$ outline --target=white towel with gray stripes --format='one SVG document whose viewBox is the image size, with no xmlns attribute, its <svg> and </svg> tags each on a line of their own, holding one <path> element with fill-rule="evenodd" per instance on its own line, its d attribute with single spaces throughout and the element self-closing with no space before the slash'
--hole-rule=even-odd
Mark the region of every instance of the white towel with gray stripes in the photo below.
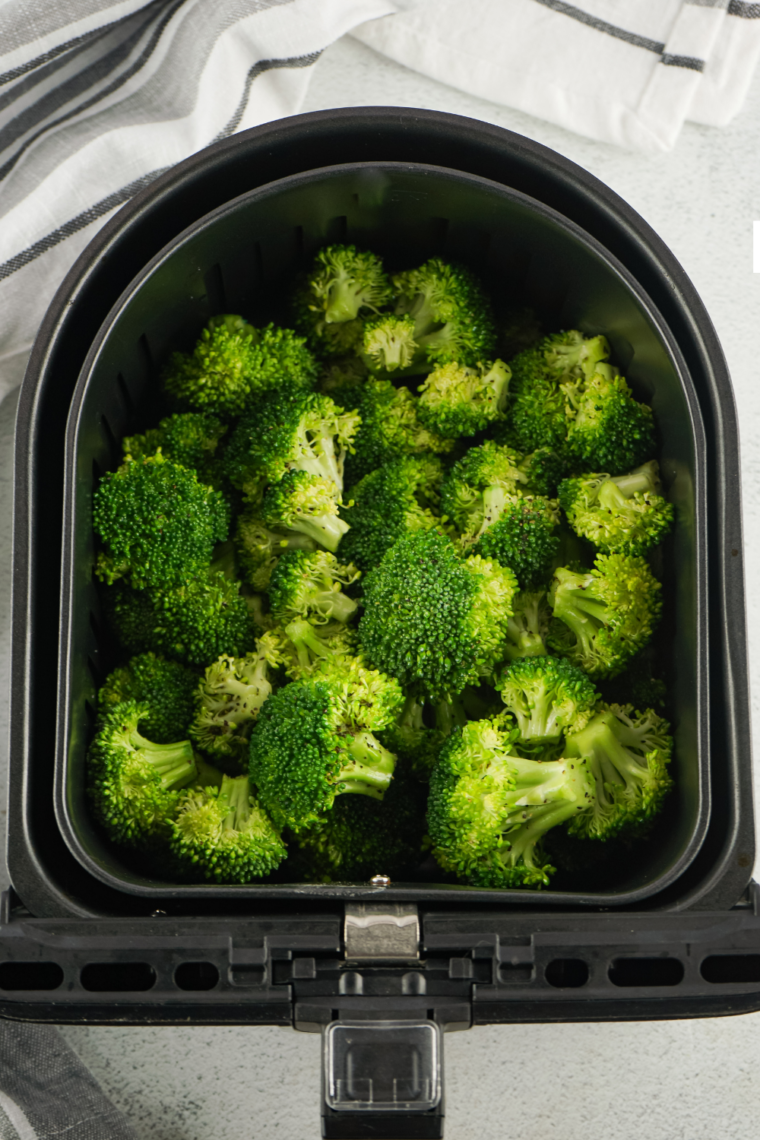
<svg viewBox="0 0 760 1140">
<path fill-rule="evenodd" d="M 760 48 L 760 3 L 731 0 L 586 0 L 574 5 L 561 0 L 129 0 L 127 0 L 0 0 L 0 398 L 21 380 L 29 349 L 48 302 L 77 256 L 111 214 L 170 165 L 231 133 L 299 111 L 313 66 L 326 46 L 349 32 L 391 58 L 467 92 L 526 111 L 592 137 L 644 150 L 668 150 L 686 119 L 721 126 L 742 104 Z"/>
</svg>

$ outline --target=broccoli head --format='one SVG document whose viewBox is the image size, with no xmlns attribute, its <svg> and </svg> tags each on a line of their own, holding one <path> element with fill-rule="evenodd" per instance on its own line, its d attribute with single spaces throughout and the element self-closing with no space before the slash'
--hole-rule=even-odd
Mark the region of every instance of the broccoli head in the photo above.
<svg viewBox="0 0 760 1140">
<path fill-rule="evenodd" d="M 672 740 L 667 722 L 651 710 L 640 713 L 630 705 L 614 705 L 604 705 L 583 729 L 567 737 L 564 751 L 567 758 L 579 758 L 588 765 L 594 776 L 596 789 L 591 812 L 572 821 L 568 829 L 571 834 L 587 838 L 607 839 L 622 832 L 636 836 L 644 833 L 659 810 L 673 782 L 667 770 L 672 754 Z"/>
<path fill-rule="evenodd" d="M 413 362 L 417 348 L 417 343 L 414 338 L 415 323 L 411 315 L 397 316 L 391 314 L 384 314 L 365 322 L 361 347 L 361 358 L 370 371 L 391 373 L 406 370 Z"/>
<path fill-rule="evenodd" d="M 210 562 L 214 546 L 226 538 L 229 525 L 229 508 L 221 495 L 198 481 L 194 472 L 164 460 L 160 452 L 153 457 L 123 464 L 117 471 L 105 474 L 93 497 L 93 527 L 106 546 L 97 559 L 97 576 L 110 584 L 124 576 L 137 588 L 179 583 Z"/>
<path fill-rule="evenodd" d="M 118 668 L 109 675 L 98 693 L 99 716 L 104 717 L 116 706 L 128 701 L 134 701 L 148 706 L 148 714 L 138 723 L 139 732 L 151 740 L 162 744 L 185 739 L 193 716 L 198 678 L 195 672 L 176 662 L 166 660 L 150 651 L 134 657 L 124 666 Z"/>
<path fill-rule="evenodd" d="M 177 814 L 171 825 L 170 849 L 178 872 L 184 879 L 228 883 L 247 883 L 267 875 L 277 867 L 287 853 L 279 834 L 266 814 L 254 799 L 248 777 L 243 775 L 235 778 L 224 776 L 220 788 L 210 787 L 185 792 L 181 798 Z"/>
<path fill-rule="evenodd" d="M 238 517 L 235 542 L 241 576 L 245 582 L 255 590 L 265 590 L 270 582 L 272 573 L 281 555 L 290 550 L 314 551 L 317 545 L 315 540 L 303 533 L 291 530 L 286 532 L 270 530 L 261 519 L 256 506 L 248 506 Z"/>
<path fill-rule="evenodd" d="M 267 527 L 303 535 L 329 550 L 335 553 L 342 538 L 349 529 L 348 525 L 338 514 L 339 500 L 335 485 L 330 479 L 307 473 L 301 470 L 288 471 L 278 482 L 270 484 L 261 504 L 260 511 L 262 520 Z"/>
<path fill-rule="evenodd" d="M 516 722 L 519 734 L 516 739 L 519 747 L 542 745 L 559 741 L 564 734 L 578 731 L 584 727 L 592 715 L 599 696 L 593 684 L 583 672 L 565 659 L 547 656 L 533 656 L 514 659 L 495 682 L 507 709 Z"/>
<path fill-rule="evenodd" d="M 465 365 L 476 366 L 479 362 L 493 357 L 496 341 L 496 332 L 489 299 L 476 276 L 463 266 L 447 263 L 435 257 L 418 268 L 398 274 L 391 279 L 397 297 L 396 316 L 412 316 L 414 323 L 414 338 L 418 345 L 417 356 L 421 371 L 426 371 L 433 365 L 455 360 Z"/>
<path fill-rule="evenodd" d="M 198 412 L 173 414 L 161 420 L 157 428 L 148 429 L 145 433 L 125 438 L 122 445 L 126 461 L 137 461 L 155 456 L 160 451 L 164 458 L 174 463 L 195 471 L 201 482 L 214 485 L 216 471 L 214 462 L 220 442 L 228 427 L 216 416 Z"/>
<path fill-rule="evenodd" d="M 389 380 L 370 377 L 353 399 L 361 423 L 353 443 L 353 451 L 346 457 L 346 478 L 352 483 L 389 461 L 405 455 L 445 454 L 453 448 L 454 442 L 424 428 L 418 416 L 419 400 L 405 387 L 396 389 Z"/>
<path fill-rule="evenodd" d="M 509 366 L 499 359 L 492 362 L 469 367 L 452 360 L 436 367 L 419 388 L 420 396 L 418 411 L 419 417 L 424 426 L 446 438 L 469 437 L 504 419 L 511 374 Z"/>
<path fill-rule="evenodd" d="M 460 533 L 478 534 L 484 525 L 486 511 L 484 493 L 499 487 L 505 494 L 513 494 L 524 485 L 525 480 L 520 466 L 524 459 L 523 453 L 492 441 L 488 441 L 481 445 L 469 448 L 450 470 L 441 486 L 441 502 L 443 513 L 451 519 Z"/>
<path fill-rule="evenodd" d="M 501 656 L 517 582 L 511 570 L 477 556 L 461 559 L 451 539 L 436 530 L 414 532 L 400 538 L 384 557 L 380 565 L 368 573 L 364 582 L 364 613 L 359 624 L 359 643 L 370 664 L 398 678 L 405 687 L 435 697 L 461 692 L 464 686 L 492 673 Z"/>
<path fill-rule="evenodd" d="M 501 717 L 490 720 L 473 721 L 451 734 L 431 775 L 428 809 L 428 827 L 435 857 L 444 870 L 451 871 L 478 887 L 495 888 L 541 887 L 547 885 L 554 868 L 544 859 L 539 840 L 549 829 L 589 812 L 594 793 L 594 780 L 584 760 L 533 761 L 514 754 L 513 734 L 505 731 Z"/>
<path fill-rule="evenodd" d="M 283 657 L 286 674 L 296 680 L 307 679 L 328 664 L 344 667 L 346 660 L 355 654 L 356 630 L 342 622 L 336 621 L 316 625 L 305 618 L 296 618 L 283 627 L 277 627 L 272 631 L 278 639 L 278 648 Z"/>
<path fill-rule="evenodd" d="M 375 314 L 392 300 L 392 291 L 380 258 L 369 251 L 361 251 L 352 245 L 330 245 L 318 251 L 312 268 L 297 290 L 294 301 L 297 323 L 317 352 L 324 356 L 343 355 L 358 350 L 362 339 L 363 323 L 361 318 Z"/>
<path fill-rule="evenodd" d="M 341 564 L 333 554 L 325 551 L 314 552 L 293 551 L 282 554 L 272 574 L 268 591 L 271 611 L 276 621 L 285 624 L 296 618 L 307 618 L 316 625 L 332 621 L 347 622 L 357 610 L 357 603 L 342 592 L 342 586 L 350 585 L 359 578 L 360 573 L 355 566 Z"/>
<path fill-rule="evenodd" d="M 564 382 L 561 387 L 566 399 L 566 412 L 568 416 L 567 451 L 571 459 L 592 470 L 617 472 L 626 471 L 645 460 L 653 451 L 655 445 L 653 415 L 650 407 L 635 401 L 624 378 L 612 366 L 600 364 L 593 375 Z"/>
<path fill-rule="evenodd" d="M 551 650 L 564 656 L 594 678 L 612 677 L 621 672 L 630 658 L 648 643 L 659 618 L 661 609 L 660 585 L 642 557 L 617 554 L 598 555 L 592 571 L 575 571 L 562 567 L 555 571 L 549 595 L 554 619 L 550 626 L 548 644 Z"/>
<path fill-rule="evenodd" d="M 570 524 L 577 533 L 591 542 L 604 553 L 619 552 L 624 554 L 643 555 L 660 542 L 672 526 L 674 514 L 673 506 L 659 492 L 658 464 L 653 460 L 627 474 L 612 477 L 607 474 L 591 474 L 563 480 L 559 490 L 560 504 L 567 514 Z"/>
<path fill-rule="evenodd" d="M 515 598 L 513 603 L 514 609 L 513 615 L 509 618 L 507 628 L 507 638 L 504 648 L 504 657 L 509 660 L 545 656 L 548 652 L 545 642 L 551 616 L 551 611 L 547 603 L 545 588 L 534 590 L 522 590 Z"/>
</svg>

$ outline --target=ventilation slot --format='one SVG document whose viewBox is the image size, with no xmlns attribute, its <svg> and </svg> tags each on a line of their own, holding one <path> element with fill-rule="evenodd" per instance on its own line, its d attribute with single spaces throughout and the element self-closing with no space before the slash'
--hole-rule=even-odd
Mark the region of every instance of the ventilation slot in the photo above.
<svg viewBox="0 0 760 1140">
<path fill-rule="evenodd" d="M 346 242 L 348 230 L 347 215 L 342 215 L 333 218 L 328 222 L 326 236 L 326 244 L 338 244 Z"/>
<path fill-rule="evenodd" d="M 224 313 L 227 309 L 224 281 L 221 266 L 217 263 L 206 272 L 203 279 L 209 306 L 212 313 Z"/>
<path fill-rule="evenodd" d="M 182 964 L 175 970 L 174 977 L 175 986 L 184 991 L 207 991 L 212 989 L 219 983 L 219 971 L 213 963 L 203 961 L 199 962 L 186 962 Z"/>
<path fill-rule="evenodd" d="M 154 362 L 152 353 L 146 335 L 142 334 L 139 338 L 137 343 L 139 353 L 146 371 L 149 376 L 154 373 Z"/>
<path fill-rule="evenodd" d="M 677 958 L 660 957 L 662 958 L 619 958 L 613 961 L 609 968 L 608 975 L 613 985 L 620 987 L 661 987 L 678 985 L 682 981 L 684 974 L 684 966 Z"/>
<path fill-rule="evenodd" d="M 295 256 L 297 264 L 302 265 L 304 261 L 304 231 L 301 225 L 294 227 L 295 249 Z"/>
<path fill-rule="evenodd" d="M 533 970 L 531 966 L 527 964 L 522 965 L 505 963 L 499 966 L 498 975 L 500 983 L 509 985 L 526 984 L 531 982 Z"/>
<path fill-rule="evenodd" d="M 109 421 L 103 413 L 100 418 L 103 437 L 107 448 L 112 458 L 114 465 L 118 465 L 121 459 L 122 449 L 112 429 Z"/>
<path fill-rule="evenodd" d="M 579 988 L 585 985 L 589 978 L 589 969 L 587 963 L 580 959 L 566 958 L 552 960 L 547 966 L 545 972 L 546 981 L 553 987 L 563 989 Z"/>
<path fill-rule="evenodd" d="M 754 954 L 737 954 L 735 955 L 717 955 L 706 958 L 701 965 L 700 972 L 705 981 L 712 984 L 747 984 L 760 982 L 760 955 Z"/>
<path fill-rule="evenodd" d="M 90 963 L 82 969 L 80 979 L 83 988 L 90 992 L 110 993 L 123 992 L 144 992 L 152 988 L 156 980 L 156 973 L 153 967 L 147 963 L 136 962 L 132 963 Z"/>
<path fill-rule="evenodd" d="M 51 991 L 57 989 L 63 983 L 64 975 L 61 965 L 51 962 L 5 962 L 0 965 L 0 989 L 8 991 Z"/>
<path fill-rule="evenodd" d="M 263 283 L 264 271 L 263 253 L 260 242 L 255 242 L 253 248 L 253 256 L 251 269 L 252 277 L 252 283 L 256 285 Z"/>
<path fill-rule="evenodd" d="M 237 987 L 247 988 L 261 986 L 264 981 L 264 971 L 263 967 L 247 966 L 230 967 L 229 974 L 230 984 Z"/>
<path fill-rule="evenodd" d="M 116 379 L 118 388 L 120 392 L 126 408 L 131 417 L 134 412 L 134 402 L 126 382 L 122 374 L 118 373 Z"/>
</svg>

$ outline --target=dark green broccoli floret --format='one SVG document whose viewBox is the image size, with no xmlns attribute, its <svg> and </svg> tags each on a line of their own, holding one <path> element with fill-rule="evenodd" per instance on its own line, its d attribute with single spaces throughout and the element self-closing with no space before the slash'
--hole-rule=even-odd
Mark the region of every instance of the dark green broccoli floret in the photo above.
<svg viewBox="0 0 760 1140">
<path fill-rule="evenodd" d="M 122 443 L 125 460 L 139 460 L 155 456 L 159 450 L 164 458 L 172 462 L 195 471 L 201 482 L 212 483 L 216 473 L 214 462 L 220 440 L 227 431 L 227 426 L 218 418 L 208 414 L 192 412 L 172 415 L 161 420 L 157 428 L 148 429 L 145 433 L 125 438 Z"/>
<path fill-rule="evenodd" d="M 514 611 L 507 623 L 507 640 L 504 647 L 504 656 L 509 660 L 543 656 L 548 653 L 545 642 L 551 616 L 551 611 L 547 603 L 545 589 L 519 591 L 513 602 Z"/>
<path fill-rule="evenodd" d="M 471 548 L 475 554 L 494 559 L 504 566 L 510 567 L 523 588 L 546 578 L 559 544 L 557 532 L 559 517 L 556 501 L 533 495 L 506 495 L 497 493 L 493 495 L 484 495 L 487 505 L 483 528 L 478 534 L 463 536 L 467 549 Z"/>
<path fill-rule="evenodd" d="M 354 245 L 331 245 L 318 252 L 312 269 L 296 292 L 294 304 L 298 326 L 307 335 L 315 350 L 325 356 L 344 355 L 359 349 L 363 330 L 361 318 L 376 313 L 392 299 L 392 291 L 380 258 L 369 251 L 359 251 Z"/>
<path fill-rule="evenodd" d="M 500 719 L 471 722 L 454 732 L 446 743 L 431 777 L 428 822 L 434 855 L 444 870 L 452 871 L 477 886 L 489 888 L 542 887 L 555 869 L 544 860 L 539 839 L 551 828 L 589 811 L 594 792 L 594 780 L 584 760 L 534 761 L 515 755 L 511 733 L 505 732 Z"/>
<path fill-rule="evenodd" d="M 98 693 L 98 705 L 100 716 L 106 716 L 116 706 L 129 700 L 148 705 L 148 712 L 138 726 L 141 733 L 157 743 L 169 743 L 186 738 L 193 715 L 198 678 L 196 673 L 180 664 L 148 652 L 132 658 L 127 665 L 116 669 L 108 677 Z"/>
<path fill-rule="evenodd" d="M 358 579 L 360 572 L 352 565 L 341 564 L 333 554 L 325 551 L 313 552 L 292 551 L 282 554 L 271 578 L 268 591 L 272 616 L 279 623 L 286 624 L 296 618 L 306 618 L 315 623 L 333 621 L 348 622 L 356 611 L 358 604 L 341 590 L 343 586 L 350 585 Z"/>
<path fill-rule="evenodd" d="M 419 400 L 406 387 L 396 389 L 390 381 L 371 377 L 353 398 L 361 424 L 353 442 L 353 450 L 346 459 L 346 474 L 348 483 L 352 484 L 385 463 L 405 455 L 444 454 L 450 451 L 454 444 L 424 427 L 418 416 Z"/>
<path fill-rule="evenodd" d="M 353 561 L 363 572 L 378 565 L 387 550 L 404 534 L 440 526 L 442 521 L 430 508 L 437 508 L 443 470 L 440 460 L 432 456 L 407 456 L 390 461 L 364 477 L 351 491 L 352 504 L 341 512 L 350 529 L 341 544 L 341 556 Z"/>
<path fill-rule="evenodd" d="M 339 500 L 335 485 L 331 480 L 299 470 L 287 472 L 279 481 L 270 485 L 261 503 L 260 512 L 262 520 L 267 527 L 284 531 L 302 534 L 335 553 L 342 538 L 349 529 L 348 525 L 338 514 Z"/>
<path fill-rule="evenodd" d="M 277 825 L 287 825 L 296 832 L 319 819 L 332 805 L 336 796 L 351 793 L 381 799 L 391 782 L 396 758 L 381 745 L 374 734 L 390 725 L 403 698 L 399 685 L 389 678 L 381 678 L 380 692 L 367 697 L 367 686 L 333 679 L 294 682 L 272 695 L 262 708 L 250 739 L 251 776 L 265 805 Z"/>
<path fill-rule="evenodd" d="M 591 838 L 606 839 L 623 831 L 636 835 L 643 832 L 660 809 L 663 801 L 672 784 L 667 768 L 671 758 L 672 746 L 668 723 L 651 710 L 636 712 L 631 705 L 614 705 L 604 705 L 582 730 L 567 737 L 564 751 L 567 758 L 580 757 L 595 775 L 596 790 L 592 812 L 572 821 L 569 830 L 571 834 Z"/>
<path fill-rule="evenodd" d="M 566 657 L 593 677 L 611 677 L 622 671 L 629 659 L 649 642 L 661 612 L 660 586 L 643 558 L 616 554 L 596 556 L 594 570 L 577 572 L 562 567 L 555 571 L 549 595 L 554 619 L 550 627 L 548 643 L 550 649 Z"/>
<path fill-rule="evenodd" d="M 673 525 L 674 507 L 659 493 L 658 464 L 653 460 L 625 475 L 591 474 L 563 480 L 559 490 L 560 504 L 565 511 L 574 530 L 605 553 L 615 552 L 643 555 L 660 542 Z"/>
<path fill-rule="evenodd" d="M 411 316 L 396 316 L 392 314 L 385 314 L 365 322 L 361 347 L 362 360 L 371 371 L 392 373 L 405 370 L 412 364 L 418 346 L 414 338 L 415 322 Z"/>
<path fill-rule="evenodd" d="M 126 576 L 136 588 L 179 583 L 210 562 L 214 546 L 225 539 L 229 525 L 229 509 L 222 496 L 199 482 L 194 472 L 167 461 L 159 453 L 151 458 L 123 464 L 117 471 L 105 474 L 93 497 L 93 526 L 107 548 L 99 555 L 96 571 L 100 579 L 110 583 Z"/>
<path fill-rule="evenodd" d="M 265 590 L 280 556 L 289 550 L 314 551 L 318 545 L 313 538 L 295 531 L 282 532 L 269 529 L 259 517 L 259 508 L 252 506 L 245 509 L 238 518 L 235 542 L 241 575 L 245 582 L 256 590 Z"/>
<path fill-rule="evenodd" d="M 461 560 L 451 540 L 436 530 L 416 532 L 402 537 L 387 553 L 378 567 L 368 573 L 364 582 L 365 611 L 359 625 L 360 645 L 371 664 L 398 678 L 404 686 L 434 697 L 461 692 L 465 685 L 490 674 L 500 659 L 517 584 L 512 571 L 476 556 Z"/>
<path fill-rule="evenodd" d="M 567 450 L 570 458 L 586 467 L 597 471 L 624 472 L 645 460 L 653 451 L 655 446 L 652 408 L 635 400 L 624 378 L 612 366 L 600 364 L 593 375 L 571 380 L 562 384 L 568 417 Z"/>
<path fill-rule="evenodd" d="M 239 583 L 228 579 L 221 573 L 199 573 L 177 588 L 137 590 L 118 585 L 108 592 L 106 603 L 113 629 L 122 647 L 129 653 L 139 653 L 149 650 L 169 656 L 190 665 L 208 666 L 222 654 L 242 656 L 255 646 L 256 627 L 245 601 L 239 592 Z"/>
<path fill-rule="evenodd" d="M 455 360 L 470 367 L 493 357 L 496 340 L 495 328 L 490 302 L 480 282 L 468 269 L 433 258 L 418 268 L 398 274 L 392 278 L 393 287 L 398 296 L 395 311 L 398 316 L 410 315 L 414 320 L 414 338 L 418 344 L 417 359 L 422 372 L 434 364 Z"/>
<path fill-rule="evenodd" d="M 429 429 L 446 438 L 469 437 L 504 419 L 511 374 L 510 367 L 498 359 L 488 363 L 479 363 L 473 368 L 451 360 L 435 368 L 417 390 L 421 393 L 418 409 L 419 419 Z"/>
<path fill-rule="evenodd" d="M 247 765 L 248 742 L 252 728 L 261 707 L 273 690 L 269 674 L 283 663 L 278 638 L 270 631 L 259 638 L 254 651 L 241 657 L 223 655 L 207 668 L 200 685 L 196 685 L 195 715 L 190 728 L 190 735 L 196 745 L 211 755 L 219 765 L 231 760 L 238 771 Z"/>
<path fill-rule="evenodd" d="M 310 879 L 323 882 L 367 880 L 377 874 L 397 877 L 409 872 L 420 862 L 424 832 L 424 814 L 420 806 L 417 787 L 395 774 L 393 782 L 380 802 L 365 796 L 339 796 L 320 821 L 299 833 L 298 839 Z"/>
<path fill-rule="evenodd" d="M 584 672 L 564 659 L 547 656 L 534 656 L 515 659 L 501 674 L 495 684 L 509 713 L 514 717 L 520 734 L 517 738 L 520 747 L 545 744 L 560 740 L 563 734 L 581 730 L 591 717 L 599 697 L 597 690 Z"/>
<path fill-rule="evenodd" d="M 254 397 L 275 387 L 312 388 L 317 380 L 317 366 L 303 339 L 290 330 L 271 325 L 259 330 L 237 315 L 213 317 L 204 330 L 192 353 L 174 353 L 163 375 L 163 380 L 168 396 L 183 408 L 229 416 L 241 415 Z"/>
<path fill-rule="evenodd" d="M 95 818 L 113 841 L 127 847 L 147 849 L 167 838 L 171 819 L 176 811 L 180 789 L 192 783 L 197 773 L 192 746 L 189 740 L 157 744 L 142 736 L 137 725 L 149 715 L 149 705 L 127 700 L 111 708 L 103 720 L 90 747 L 87 764 L 87 793 Z"/>
<path fill-rule="evenodd" d="M 182 797 L 177 815 L 171 826 L 170 849 L 176 861 L 178 871 L 184 879 L 231 883 L 246 883 L 266 875 L 275 869 L 286 855 L 286 849 L 274 825 L 253 797 L 249 779 L 244 775 L 233 778 L 225 775 L 220 788 L 209 787 L 186 792 Z"/>
<path fill-rule="evenodd" d="M 225 469 L 231 481 L 238 487 L 258 481 L 271 482 L 281 479 L 291 469 L 333 481 L 339 496 L 342 492 L 344 458 L 359 425 L 359 418 L 354 411 L 344 412 L 328 395 L 284 389 L 267 394 L 259 401 L 254 409 L 242 417 L 233 433 L 225 455 Z"/>
<path fill-rule="evenodd" d="M 443 745 L 455 727 L 466 725 L 468 718 L 460 698 L 427 702 L 417 696 L 408 696 L 394 725 L 382 734 L 382 743 L 398 756 L 400 762 L 420 781 L 427 782 Z"/>
</svg>

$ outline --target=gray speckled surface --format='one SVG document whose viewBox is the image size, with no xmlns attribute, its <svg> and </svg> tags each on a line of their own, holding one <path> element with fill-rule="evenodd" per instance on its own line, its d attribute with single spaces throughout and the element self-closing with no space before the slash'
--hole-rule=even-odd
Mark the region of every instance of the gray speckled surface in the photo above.
<svg viewBox="0 0 760 1140">
<path fill-rule="evenodd" d="M 711 1140 L 723 1136 L 744 1140 L 755 1138 L 760 1018 L 760 1013 L 739 1018 L 659 1023 L 492 1027 L 446 1037 L 447 1140 L 507 1135 L 526 1140 Z M 617 151 L 512 111 L 464 95 L 389 63 L 349 38 L 328 50 L 317 66 L 304 110 L 359 104 L 388 104 L 435 108 L 488 120 L 542 141 L 594 173 L 630 202 L 670 245 L 700 290 L 720 334 L 733 376 L 742 432 L 750 647 L 756 674 L 760 647 L 760 397 L 755 359 L 760 277 L 751 274 L 752 221 L 760 217 L 760 75 L 741 116 L 723 132 L 687 126 L 673 154 L 651 158 Z M 234 1140 L 256 1136 L 298 1140 L 318 1137 L 319 1039 L 276 1028 L 68 1028 L 62 1031 L 131 1122 L 140 1140 Z M 8 630 L 11 441 L 14 399 L 0 406 L 0 684 L 5 692 Z M 760 700 L 755 694 L 752 713 L 757 728 Z M 7 727 L 5 702 L 0 705 L 1 730 Z"/>
</svg>

